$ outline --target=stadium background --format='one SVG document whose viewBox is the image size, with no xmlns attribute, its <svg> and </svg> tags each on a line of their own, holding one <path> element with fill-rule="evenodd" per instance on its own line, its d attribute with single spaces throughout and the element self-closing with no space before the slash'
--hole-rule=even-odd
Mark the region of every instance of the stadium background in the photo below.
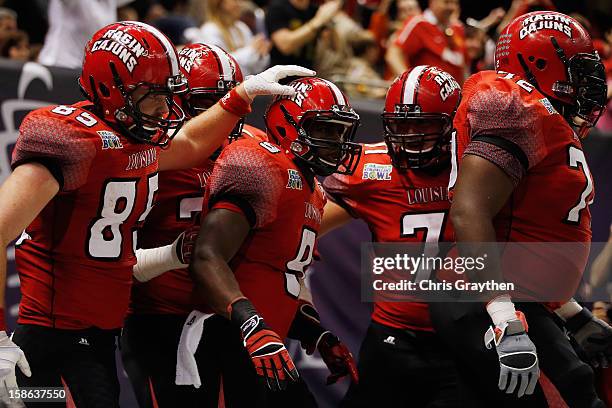
<svg viewBox="0 0 612 408">
<path fill-rule="evenodd" d="M 341 338 L 356 355 L 369 320 L 370 305 L 360 301 L 359 263 L 359 250 L 361 241 L 370 241 L 370 234 L 362 221 L 355 221 L 321 239 L 320 250 L 322 261 L 314 264 L 309 275 L 315 303 L 320 310 L 324 324 L 331 328 Z M 10 157 L 21 121 L 29 111 L 38 107 L 56 103 L 69 104 L 81 99 L 76 82 L 78 71 L 47 67 L 34 63 L 23 64 L 0 59 L 0 183 L 10 173 Z M 585 149 L 596 186 L 596 199 L 591 207 L 593 215 L 593 241 L 606 241 L 612 214 L 612 180 L 609 176 L 612 172 L 612 137 L 601 134 L 593 134 L 585 141 Z M 316 356 L 306 356 L 295 342 L 288 345 L 298 368 L 307 380 L 318 399 L 321 407 L 331 406 L 346 391 L 347 379 L 337 385 L 326 388 L 323 384 L 328 371 L 321 359 Z M 361 142 L 377 142 L 382 140 L 382 129 L 379 116 L 382 109 L 382 101 L 364 100 L 353 100 L 353 105 L 361 116 L 361 124 L 356 139 Z M 14 254 L 12 247 L 9 251 L 9 276 L 7 282 L 7 305 L 9 326 L 14 327 L 19 301 L 19 281 L 12 261 Z M 121 404 L 125 407 L 136 407 L 127 377 L 119 364 L 119 377 L 121 381 Z M 248 123 L 263 128 L 262 116 L 268 101 L 258 99 L 252 112 L 247 118 Z M 541 203 L 545 206 L 555 203 Z M 601 291 L 598 296 L 605 296 Z"/>
</svg>

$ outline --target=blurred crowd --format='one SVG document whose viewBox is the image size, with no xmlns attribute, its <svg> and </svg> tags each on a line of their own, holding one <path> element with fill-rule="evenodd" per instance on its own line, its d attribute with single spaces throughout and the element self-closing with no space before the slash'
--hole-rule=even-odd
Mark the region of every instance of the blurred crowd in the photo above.
<svg viewBox="0 0 612 408">
<path fill-rule="evenodd" d="M 316 69 L 320 76 L 333 80 L 353 96 L 376 98 L 383 97 L 390 80 L 410 66 L 425 64 L 439 65 L 460 80 L 480 70 L 492 68 L 495 40 L 504 27 L 515 17 L 526 12 L 545 9 L 562 11 L 575 17 L 589 29 L 608 70 L 612 73 L 612 6 L 606 1 L 592 0 L 580 3 L 560 0 L 499 0 L 482 3 L 454 0 L 179 0 L 33 0 L 26 2 L 15 0 L 0 0 L 0 56 L 19 61 L 37 61 L 45 65 L 80 68 L 84 43 L 97 29 L 115 20 L 137 20 L 153 24 L 164 32 L 179 46 L 194 42 L 204 42 L 216 45 L 230 52 L 237 60 L 246 74 L 256 74 L 273 64 L 297 64 Z M 603 129 L 612 130 L 612 115 L 599 121 Z"/>
</svg>

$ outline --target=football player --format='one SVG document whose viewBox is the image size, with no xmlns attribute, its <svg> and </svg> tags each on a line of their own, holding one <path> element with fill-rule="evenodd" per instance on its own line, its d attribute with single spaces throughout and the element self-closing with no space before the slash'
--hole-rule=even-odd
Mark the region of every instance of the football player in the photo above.
<svg viewBox="0 0 612 408">
<path fill-rule="evenodd" d="M 300 282 L 312 260 L 325 199 L 315 175 L 327 176 L 336 172 L 351 173 L 357 164 L 360 147 L 352 142 L 359 119 L 342 92 L 331 82 L 316 77 L 291 82 L 297 94 L 290 98 L 278 98 L 267 109 L 265 119 L 269 142 L 246 138 L 232 143 L 224 149 L 216 163 L 207 185 L 200 233 L 190 267 L 198 293 L 216 315 L 206 320 L 200 350 L 208 366 L 216 366 L 222 377 L 225 402 L 228 406 L 313 406 L 317 403 L 303 384 L 282 340 L 288 336 L 300 340 L 309 353 L 318 348 L 332 373 L 331 382 L 352 370 L 352 357 L 338 339 L 320 326 L 314 308 L 299 299 L 304 298 Z M 219 381 L 205 374 L 202 384 L 215 384 Z"/>
<path fill-rule="evenodd" d="M 162 270 L 158 268 L 143 267 L 141 257 L 134 271 L 137 281 L 132 288 L 130 311 L 121 336 L 121 351 L 124 365 L 134 389 L 140 407 L 152 407 L 154 399 L 160 407 L 183 406 L 193 406 L 203 402 L 202 388 L 180 387 L 175 385 L 177 350 L 183 324 L 195 305 L 191 302 L 192 282 L 185 267 L 169 271 L 156 277 Z M 190 229 L 201 209 L 206 182 L 211 173 L 215 158 L 220 152 L 221 147 L 203 166 L 184 170 L 163 171 L 159 173 L 159 188 L 156 198 L 156 203 L 138 234 L 139 248 L 156 248 L 172 244 L 177 236 L 186 230 L 190 230 L 178 248 L 182 264 L 190 262 L 188 247 L 198 230 Z M 208 109 L 243 80 L 242 72 L 233 57 L 219 47 L 196 43 L 184 47 L 179 53 L 180 68 L 188 83 L 189 91 L 181 95 L 181 105 L 189 119 Z M 235 139 L 241 136 L 265 140 L 265 133 L 240 121 L 228 138 Z"/>
<path fill-rule="evenodd" d="M 504 253 L 519 247 L 508 245 L 499 258 L 489 259 L 480 279 L 509 280 L 517 284 L 516 296 L 530 294 L 532 299 L 567 301 L 576 290 L 587 261 L 591 236 L 591 217 L 588 206 L 593 201 L 593 182 L 582 148 L 582 139 L 597 121 L 606 102 L 605 70 L 587 32 L 576 20 L 560 13 L 543 11 L 522 15 L 509 24 L 498 39 L 495 58 L 497 71 L 484 71 L 474 75 L 464 84 L 463 97 L 455 118 L 456 138 L 453 142 L 453 169 L 449 185 L 452 190 L 451 218 L 458 243 L 473 243 L 470 247 L 460 246 L 462 256 L 479 256 L 488 251 L 486 242 L 531 243 L 531 253 L 525 251 L 513 259 Z M 488 406 L 548 406 L 537 382 L 540 367 L 556 387 L 567 404 L 572 407 L 602 407 L 593 387 L 593 370 L 579 359 L 552 311 L 560 307 L 559 303 L 513 303 L 508 292 L 488 293 L 488 303 L 455 303 L 450 309 L 443 304 L 432 304 L 432 317 L 435 327 L 456 357 L 463 376 Z M 610 327 L 591 316 L 574 301 L 557 310 L 575 339 L 591 354 L 610 353 Z M 569 251 L 534 245 L 541 242 L 574 243 Z"/>
<path fill-rule="evenodd" d="M 23 121 L 13 155 L 13 172 L 0 188 L 0 237 L 4 248 L 23 230 L 15 253 L 22 291 L 18 325 L 12 339 L 8 339 L 2 323 L 0 335 L 0 377 L 9 378 L 18 363 L 17 383 L 29 387 L 62 387 L 62 380 L 67 384 L 77 407 L 118 407 L 119 391 L 115 362 L 115 337 L 125 318 L 132 280 L 132 268 L 135 263 L 134 236 L 137 228 L 151 210 L 158 185 L 157 171 L 199 166 L 214 152 L 234 127 L 237 121 L 249 111 L 252 98 L 259 94 L 294 94 L 293 88 L 279 85 L 276 80 L 287 75 L 312 74 L 309 70 L 292 67 L 274 67 L 235 88 L 218 103 L 180 129 L 185 115 L 173 98 L 187 89 L 187 83 L 179 68 L 179 58 L 172 43 L 157 29 L 139 22 L 119 22 L 107 26 L 96 32 L 85 48 L 83 68 L 78 82 L 88 100 L 69 106 L 52 106 L 33 111 Z M 0 287 L 5 288 L 6 251 L 0 251 Z"/>
<path fill-rule="evenodd" d="M 461 96 L 460 86 L 450 74 L 433 66 L 418 66 L 398 76 L 388 89 L 383 115 L 384 143 L 364 145 L 358 168 L 352 175 L 334 174 L 324 180 L 323 185 L 329 199 L 325 207 L 321 230 L 322 235 L 354 218 L 365 220 L 375 242 L 426 242 L 433 245 L 443 241 L 452 242 L 453 233 L 449 218 L 448 182 L 450 171 L 450 143 L 453 118 Z M 465 406 L 466 402 L 458 393 L 457 376 L 453 360 L 447 355 L 432 327 L 428 304 L 417 300 L 403 302 L 375 299 L 371 322 L 361 346 L 358 365 L 360 382 L 351 386 L 341 405 L 348 407 L 397 406 L 451 406 Z"/>
</svg>

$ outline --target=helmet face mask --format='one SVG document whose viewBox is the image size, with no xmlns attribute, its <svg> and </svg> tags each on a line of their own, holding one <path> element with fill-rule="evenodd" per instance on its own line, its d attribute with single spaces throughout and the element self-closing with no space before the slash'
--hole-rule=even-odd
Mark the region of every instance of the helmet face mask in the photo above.
<svg viewBox="0 0 612 408">
<path fill-rule="evenodd" d="M 584 137 L 588 132 L 598 121 L 607 103 L 607 89 L 605 69 L 597 53 L 591 54 L 579 53 L 570 58 L 566 65 L 568 81 L 564 82 L 559 81 L 552 86 L 554 92 L 574 99 L 574 105 L 566 105 L 563 112 L 566 119 L 576 129 L 580 137 Z"/>
<path fill-rule="evenodd" d="M 290 83 L 298 93 L 293 97 L 279 97 L 268 107 L 265 117 L 266 125 L 269 136 L 319 176 L 328 176 L 334 173 L 343 174 L 353 174 L 357 166 L 361 152 L 361 145 L 353 142 L 359 123 L 359 115 L 351 108 L 342 92 L 332 83 L 319 78 L 303 78 Z"/>
<path fill-rule="evenodd" d="M 359 124 L 359 117 L 351 108 L 343 109 L 333 105 L 331 111 L 308 111 L 303 115 L 298 124 L 303 131 L 298 133 L 297 143 L 292 146 L 301 159 L 307 160 L 309 166 L 320 176 L 327 176 L 333 173 L 344 174 L 352 174 L 356 167 L 361 146 L 352 142 Z M 309 150 L 308 154 L 303 153 L 305 147 Z"/>
<path fill-rule="evenodd" d="M 551 101 L 580 137 L 585 137 L 600 117 L 607 102 L 607 90 L 604 67 L 594 47 L 590 36 L 586 30 L 573 18 L 557 12 L 539 11 L 519 16 L 506 27 L 500 36 L 496 46 L 495 61 L 496 70 L 521 75 Z"/>
<path fill-rule="evenodd" d="M 385 139 L 393 166 L 401 170 L 426 168 L 430 166 L 448 161 L 450 154 L 449 147 L 452 129 L 452 120 L 449 115 L 432 113 L 412 114 L 405 112 L 403 114 L 389 113 L 383 114 L 383 123 Z"/>
<path fill-rule="evenodd" d="M 126 106 L 116 112 L 117 124 L 133 138 L 140 142 L 166 147 L 184 123 L 185 115 L 179 104 L 175 103 L 175 94 L 168 88 L 142 83 L 126 95 Z"/>
<path fill-rule="evenodd" d="M 393 166 L 401 171 L 438 167 L 450 163 L 450 141 L 453 128 L 452 121 L 461 97 L 460 86 L 451 75 L 435 67 L 429 66 L 417 66 L 396 78 L 388 90 L 382 117 L 384 137 Z"/>
<path fill-rule="evenodd" d="M 84 94 L 93 104 L 97 114 L 104 120 L 117 127 L 124 134 L 139 142 L 165 147 L 180 128 L 185 118 L 184 112 L 174 100 L 174 96 L 187 91 L 187 83 L 179 68 L 177 51 L 167 37 L 155 28 L 141 22 L 117 22 L 109 25 L 96 32 L 85 48 L 85 56 L 79 84 Z"/>
</svg>

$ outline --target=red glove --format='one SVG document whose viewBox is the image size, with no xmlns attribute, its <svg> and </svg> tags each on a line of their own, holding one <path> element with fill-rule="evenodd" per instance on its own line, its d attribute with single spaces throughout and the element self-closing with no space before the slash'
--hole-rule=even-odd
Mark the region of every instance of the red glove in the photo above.
<svg viewBox="0 0 612 408">
<path fill-rule="evenodd" d="M 231 320 L 239 325 L 242 333 L 243 343 L 248 352 L 255 367 L 257 375 L 264 378 L 267 387 L 273 391 L 284 390 L 288 381 L 297 381 L 299 374 L 280 337 L 266 325 L 263 319 L 257 313 L 250 301 L 242 297 L 231 305 Z"/>
<path fill-rule="evenodd" d="M 351 381 L 357 384 L 359 380 L 357 368 L 353 356 L 347 347 L 335 335 L 330 332 L 325 332 L 318 343 L 317 349 L 329 369 L 330 373 L 326 381 L 327 385 L 333 384 L 346 375 L 350 375 Z"/>
<path fill-rule="evenodd" d="M 302 347 L 308 355 L 312 355 L 317 349 L 331 373 L 326 382 L 327 385 L 333 384 L 346 375 L 350 375 L 352 381 L 358 384 L 358 373 L 354 359 L 348 348 L 332 333 L 321 326 L 318 313 L 312 304 L 301 301 L 300 305 L 297 312 L 289 332 L 289 337 L 300 341 Z"/>
</svg>

